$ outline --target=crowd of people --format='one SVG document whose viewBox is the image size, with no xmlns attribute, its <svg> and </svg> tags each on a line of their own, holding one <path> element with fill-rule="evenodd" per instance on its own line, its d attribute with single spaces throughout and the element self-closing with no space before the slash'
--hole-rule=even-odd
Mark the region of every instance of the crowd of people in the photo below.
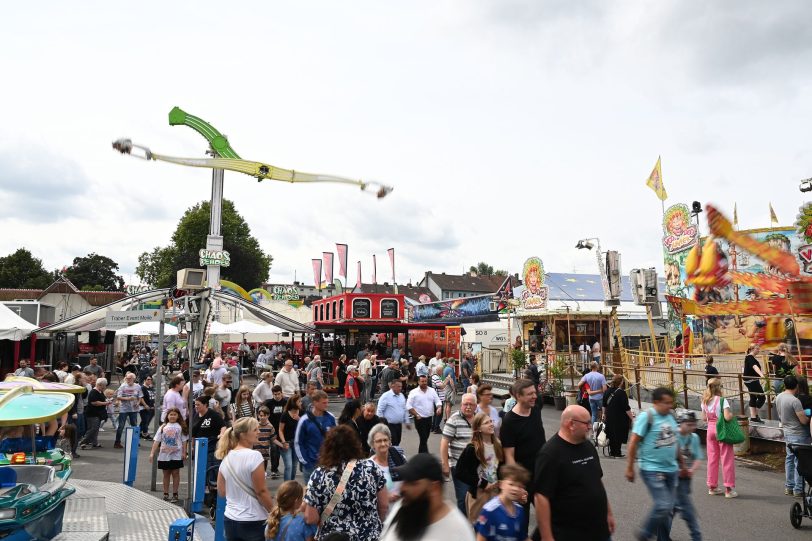
<svg viewBox="0 0 812 541">
<path fill-rule="evenodd" d="M 541 415 L 542 399 L 534 361 L 514 383 L 502 408 L 495 407 L 493 387 L 480 381 L 467 358 L 460 365 L 442 356 L 380 360 L 365 347 L 354 360 L 342 355 L 334 374 L 327 370 L 317 355 L 296 366 L 289 353 L 261 348 L 254 360 L 258 374 L 255 386 L 245 385 L 240 359 L 217 357 L 168 377 L 157 432 L 148 433 L 155 413 L 154 365 L 138 362 L 139 369 L 125 370 L 119 387 L 111 390 L 96 357 L 81 367 L 62 362 L 46 378 L 87 387 L 59 430 L 61 445 L 74 454 L 100 447 L 98 435 L 109 421 L 115 431 L 114 447 L 120 448 L 124 425 L 140 426 L 142 438 L 153 439 L 150 456 L 163 472 L 163 499 L 177 503 L 180 473 L 188 458 L 190 438 L 208 438 L 208 462 L 217 467 L 217 492 L 226 497 L 225 526 L 227 540 L 357 539 L 362 540 L 463 539 L 490 540 L 563 539 L 606 540 L 614 533 L 614 518 L 601 480 L 603 473 L 594 442 L 596 423 L 603 422 L 611 458 L 626 459 L 626 479 L 642 479 L 654 503 L 635 534 L 637 539 L 669 540 L 672 521 L 678 515 L 684 519 L 694 541 L 702 537 L 691 494 L 691 480 L 704 456 L 696 434 L 697 414 L 686 410 L 675 415 L 673 390 L 663 387 L 652 391 L 653 407 L 634 415 L 620 373 L 607 380 L 596 356 L 579 382 L 583 400 L 563 410 L 559 431 L 548 440 Z M 736 422 L 709 358 L 707 387 L 701 402 L 701 416 L 707 424 L 707 489 L 710 496 L 737 497 L 733 445 L 716 434 L 717 422 Z M 775 403 L 787 444 L 785 494 L 802 498 L 804 484 L 789 444 L 812 442 L 809 430 L 812 402 L 806 380 L 792 373 L 790 361 L 772 358 L 772 363 L 787 363 Z M 344 406 L 338 418 L 330 412 L 327 392 L 336 377 Z M 417 454 L 408 458 L 401 445 L 404 432 L 414 428 L 419 441 Z M 760 379 L 757 349 L 748 351 L 743 375 Z M 455 506 L 443 502 L 444 482 L 453 485 Z M 267 478 L 284 478 L 274 498 L 268 488 Z M 440 436 L 438 457 L 428 451 L 432 433 Z M 757 416 L 756 386 L 745 378 Z M 152 352 L 135 350 L 132 358 L 153 358 Z M 536 524 L 530 525 L 530 506 L 535 506 Z M 21 362 L 18 376 L 32 369 Z"/>
</svg>

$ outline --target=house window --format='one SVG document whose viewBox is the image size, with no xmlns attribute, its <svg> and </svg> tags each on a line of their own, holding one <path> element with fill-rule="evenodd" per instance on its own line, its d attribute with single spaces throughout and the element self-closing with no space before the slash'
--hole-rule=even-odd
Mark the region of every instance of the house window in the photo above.
<svg viewBox="0 0 812 541">
<path fill-rule="evenodd" d="M 344 309 L 344 301 L 342 298 L 339 302 L 339 318 L 343 319 L 345 318 Z"/>
</svg>

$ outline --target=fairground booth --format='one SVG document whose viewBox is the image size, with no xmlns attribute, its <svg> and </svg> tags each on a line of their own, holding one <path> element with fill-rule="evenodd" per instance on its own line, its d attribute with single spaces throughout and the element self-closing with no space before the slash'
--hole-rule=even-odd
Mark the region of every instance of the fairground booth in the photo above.
<svg viewBox="0 0 812 541">
<path fill-rule="evenodd" d="M 314 301 L 312 305 L 313 317 L 313 324 L 323 336 L 329 333 L 333 335 L 333 341 L 323 341 L 320 348 L 324 359 L 336 360 L 342 352 L 352 359 L 365 346 L 375 341 L 378 355 L 387 355 L 396 347 L 402 350 L 413 350 L 411 341 L 414 332 L 445 333 L 447 325 L 440 323 L 409 322 L 406 312 L 404 294 L 348 293 L 337 295 Z"/>
</svg>

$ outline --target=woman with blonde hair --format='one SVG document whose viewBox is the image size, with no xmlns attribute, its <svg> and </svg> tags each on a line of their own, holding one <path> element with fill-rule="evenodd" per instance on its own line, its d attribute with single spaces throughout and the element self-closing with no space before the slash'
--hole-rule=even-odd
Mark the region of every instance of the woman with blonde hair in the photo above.
<svg viewBox="0 0 812 541">
<path fill-rule="evenodd" d="M 467 500 L 469 516 L 475 518 L 484 503 L 496 494 L 498 487 L 498 467 L 505 462 L 505 456 L 501 443 L 495 434 L 495 423 L 489 414 L 481 412 L 475 415 L 471 424 L 473 433 L 471 441 L 462 452 L 457 462 L 455 475 L 460 482 L 464 483 L 470 487 Z"/>
<path fill-rule="evenodd" d="M 723 414 L 726 421 L 730 421 L 734 417 L 730 409 L 730 403 L 722 399 L 722 383 L 720 378 L 713 378 L 708 381 L 707 387 L 704 393 L 701 406 L 704 419 L 707 423 L 707 483 L 709 495 L 719 495 L 723 493 L 717 488 L 718 484 L 719 464 L 722 463 L 722 474 L 726 498 L 734 498 L 738 495 L 735 490 L 735 466 L 733 445 L 717 441 L 716 426 L 719 415 Z"/>
<path fill-rule="evenodd" d="M 253 449 L 259 438 L 259 425 L 257 419 L 250 417 L 245 417 L 238 420 L 229 428 L 224 431 L 218 442 L 215 457 L 222 461 L 218 471 L 217 483 L 218 495 L 227 499 L 224 524 L 226 541 L 264 541 L 266 519 L 274 507 L 272 497 L 266 486 L 264 461 L 260 452 Z"/>
<path fill-rule="evenodd" d="M 255 408 L 253 403 L 251 391 L 247 385 L 243 385 L 239 389 L 236 395 L 233 407 L 233 413 L 232 417 L 234 420 L 246 417 L 256 417 Z"/>
</svg>

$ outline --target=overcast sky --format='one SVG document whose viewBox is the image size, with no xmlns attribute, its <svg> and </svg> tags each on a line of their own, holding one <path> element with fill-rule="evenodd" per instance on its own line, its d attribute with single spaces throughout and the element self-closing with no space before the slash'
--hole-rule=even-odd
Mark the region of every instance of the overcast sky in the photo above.
<svg viewBox="0 0 812 541">
<path fill-rule="evenodd" d="M 730 212 L 737 201 L 741 227 L 769 227 L 768 200 L 783 224 L 792 224 L 803 200 L 797 181 L 812 175 L 811 121 L 812 11 L 806 1 L 633 2 L 512 0 L 404 2 L 376 0 L 367 2 L 19 2 L 4 12 L 0 38 L 3 109 L 0 132 L 0 256 L 25 245 L 51 269 L 70 264 L 72 257 L 94 252 L 113 257 L 125 274 L 133 272 L 139 253 L 167 243 L 184 209 L 210 196 L 210 172 L 163 163 L 148 163 L 114 153 L 109 143 L 122 135 L 168 156 L 202 156 L 206 142 L 188 127 L 169 127 L 166 114 L 177 105 L 224 131 L 241 157 L 299 170 L 374 179 L 396 186 L 391 195 L 382 201 L 349 187 L 288 185 L 226 172 L 225 189 L 273 260 L 271 281 L 313 280 L 310 259 L 348 243 L 352 284 L 356 260 L 362 259 L 365 282 L 371 278 L 371 254 L 378 254 L 378 280 L 390 279 L 386 248 L 396 248 L 398 282 L 418 281 L 425 270 L 458 273 L 481 260 L 516 273 L 527 256 L 541 256 L 549 272 L 595 272 L 594 255 L 572 248 L 579 238 L 598 236 L 604 249 L 620 250 L 624 269 L 661 264 L 661 203 L 644 183 L 660 154 L 668 202 L 714 202 Z"/>
</svg>

